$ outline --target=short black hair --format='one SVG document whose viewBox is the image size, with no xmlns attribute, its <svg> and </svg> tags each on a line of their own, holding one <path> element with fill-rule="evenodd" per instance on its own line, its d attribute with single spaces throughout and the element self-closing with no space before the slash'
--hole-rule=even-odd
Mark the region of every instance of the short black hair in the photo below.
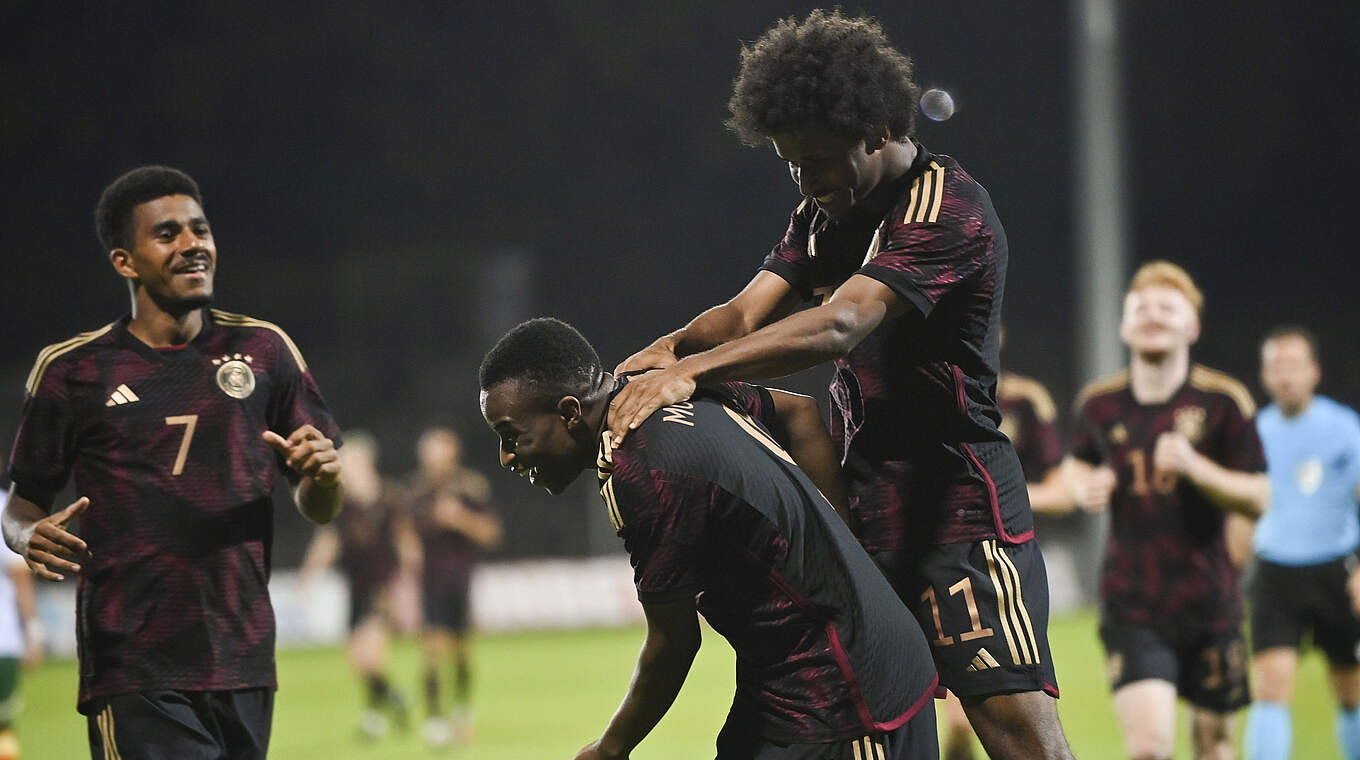
<svg viewBox="0 0 1360 760">
<path fill-rule="evenodd" d="M 133 209 L 140 204 L 166 196 L 183 195 L 191 197 L 202 207 L 203 203 L 198 185 L 189 175 L 177 169 L 159 165 L 149 165 L 136 168 L 123 174 L 107 186 L 101 194 L 95 210 L 95 229 L 97 237 L 105 252 L 129 247 L 129 227 Z"/>
<path fill-rule="evenodd" d="M 1278 326 L 1269 331 L 1261 342 L 1262 346 L 1271 341 L 1287 337 L 1297 337 L 1303 340 L 1308 346 L 1314 362 L 1320 365 L 1320 357 L 1318 340 L 1311 330 L 1300 325 L 1292 324 Z"/>
<path fill-rule="evenodd" d="M 912 59 L 891 46 L 881 25 L 871 18 L 843 16 L 840 11 L 814 10 L 801 22 L 792 16 L 779 21 L 753 43 L 742 46 L 740 71 L 734 81 L 729 107 L 732 117 L 725 123 L 747 145 L 760 146 L 772 136 L 818 125 L 841 137 L 859 141 L 885 126 L 894 140 L 905 141 L 914 135 L 916 109 L 920 91 L 914 79 Z"/>
<path fill-rule="evenodd" d="M 596 350 L 580 332 L 570 325 L 556 318 L 544 317 L 525 321 L 509 331 L 485 356 L 479 370 L 480 388 L 485 391 L 507 380 L 528 381 L 543 397 L 551 396 L 553 401 L 567 395 L 584 398 L 597 389 L 603 377 L 603 368 Z"/>
</svg>

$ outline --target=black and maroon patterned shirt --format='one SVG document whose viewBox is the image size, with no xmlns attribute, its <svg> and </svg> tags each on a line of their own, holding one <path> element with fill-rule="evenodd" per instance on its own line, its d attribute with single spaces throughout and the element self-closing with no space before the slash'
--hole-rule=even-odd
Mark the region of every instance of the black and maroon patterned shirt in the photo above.
<svg viewBox="0 0 1360 760">
<path fill-rule="evenodd" d="M 1198 488 L 1183 478 L 1156 476 L 1151 463 L 1158 436 L 1172 431 L 1183 433 L 1200 453 L 1226 469 L 1254 473 L 1266 472 L 1263 450 L 1253 423 L 1255 408 L 1248 391 L 1233 377 L 1193 364 L 1187 382 L 1162 404 L 1139 404 L 1131 393 L 1127 371 L 1089 385 L 1078 397 L 1072 454 L 1091 465 L 1108 465 L 1117 473 L 1117 485 L 1111 499 L 1111 525 L 1101 577 L 1102 617 L 1112 622 L 1149 627 L 1167 632 L 1221 632 L 1239 627 L 1242 617 L 1238 570 L 1230 560 L 1224 537 L 1225 511 L 1215 506 Z"/>
<path fill-rule="evenodd" d="M 645 604 L 693 599 L 708 622 L 731 643 L 737 655 L 736 696 L 728 721 L 754 725 L 765 738 L 784 743 L 816 743 L 849 739 L 894 729 L 910 719 L 932 696 L 937 679 L 925 635 L 876 566 L 818 490 L 772 438 L 765 424 L 773 415 L 773 403 L 764 388 L 734 383 L 700 390 L 691 400 L 655 411 L 616 451 L 602 444 L 598 463 L 602 498 L 632 560 L 639 599 Z"/>
<path fill-rule="evenodd" d="M 1064 455 L 1054 401 L 1046 388 L 1036 380 L 1004 371 L 999 380 L 997 398 L 1002 417 L 1000 429 L 1011 441 L 1017 453 L 1026 481 L 1039 482 L 1054 468 L 1060 465 Z"/>
<path fill-rule="evenodd" d="M 910 305 L 901 317 L 883 323 L 848 354 L 834 361 L 832 433 L 842 451 L 854 529 L 870 552 L 991 538 L 1019 544 L 1034 534 L 1024 479 L 1013 447 L 1000 432 L 996 397 L 1000 313 L 1007 263 L 1006 237 L 986 191 L 949 156 L 933 155 L 920 145 L 911 170 L 852 208 L 847 218 L 832 221 L 810 200 L 794 211 L 785 236 L 761 266 L 785 279 L 806 299 L 825 297 L 856 273 L 882 281 Z"/>
<path fill-rule="evenodd" d="M 21 424 L 9 465 L 18 494 L 51 511 L 53 499 L 74 472 L 77 495 L 91 498 L 78 530 L 94 557 L 83 564 L 77 588 L 77 632 L 80 667 L 79 705 L 83 711 L 92 698 L 150 690 L 220 690 L 275 686 L 274 647 L 275 623 L 268 593 L 273 516 L 271 493 L 284 467 L 281 459 L 260 436 L 267 428 L 285 436 L 308 422 L 339 443 L 339 432 L 296 346 L 276 325 L 215 310 L 204 310 L 203 330 L 187 345 L 168 350 L 153 350 L 128 332 L 128 318 L 43 349 L 29 377 Z"/>
<path fill-rule="evenodd" d="M 498 512 L 489 497 L 488 489 L 482 476 L 474 472 L 464 472 L 458 482 L 439 487 L 423 485 L 416 488 L 410 503 L 410 512 L 421 544 L 423 560 L 421 568 L 422 586 L 426 589 L 455 589 L 469 585 L 475 568 L 484 553 L 482 546 L 461 532 L 447 527 L 438 521 L 436 514 L 439 499 L 456 499 L 467 509 L 480 514 L 494 516 Z"/>
<path fill-rule="evenodd" d="M 337 564 L 349 583 L 353 594 L 360 597 L 372 595 L 382 590 L 395 574 L 399 565 L 395 541 L 395 522 L 406 506 L 406 497 L 398 484 L 384 480 L 378 499 L 370 504 L 362 504 L 347 496 L 342 510 L 334 521 L 340 540 L 340 550 Z"/>
</svg>

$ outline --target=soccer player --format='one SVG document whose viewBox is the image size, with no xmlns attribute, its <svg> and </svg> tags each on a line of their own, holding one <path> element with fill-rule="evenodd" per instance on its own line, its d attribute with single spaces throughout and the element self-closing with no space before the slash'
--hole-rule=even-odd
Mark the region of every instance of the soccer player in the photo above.
<svg viewBox="0 0 1360 760">
<path fill-rule="evenodd" d="M 1321 376 L 1316 339 L 1303 327 L 1287 326 L 1271 331 L 1261 346 L 1261 379 L 1273 402 L 1259 413 L 1256 426 L 1265 449 L 1271 486 L 1271 505 L 1257 526 L 1253 543 L 1258 562 L 1251 588 L 1252 674 L 1256 694 L 1247 719 L 1247 756 L 1255 760 L 1283 760 L 1290 756 L 1291 724 L 1289 709 L 1305 630 L 1328 659 L 1332 687 L 1338 701 L 1337 730 L 1346 759 L 1360 759 L 1360 564 L 1355 555 L 1360 546 L 1360 420 L 1355 411 L 1315 392 Z"/>
<path fill-rule="evenodd" d="M 1125 298 L 1119 335 L 1131 351 L 1129 369 L 1089 385 L 1078 395 L 1071 471 L 1081 485 L 1079 502 L 1092 509 L 1110 505 L 1111 526 L 1100 586 L 1102 600 L 1099 633 L 1105 648 L 1115 710 L 1123 731 L 1126 751 L 1131 758 L 1170 758 L 1173 752 L 1177 693 L 1193 706 L 1193 741 L 1197 758 L 1232 758 L 1233 713 L 1249 701 L 1238 568 L 1230 556 L 1226 535 L 1230 519 L 1251 523 L 1266 507 L 1270 490 L 1261 446 L 1253 424 L 1254 406 L 1247 389 L 1227 375 L 1190 362 L 1190 347 L 1199 337 L 1202 294 L 1184 269 L 1167 261 L 1153 261 L 1136 271 Z"/>
<path fill-rule="evenodd" d="M 825 482 L 835 481 L 835 455 L 814 403 L 808 398 L 736 383 L 704 389 L 692 398 L 654 413 L 615 450 L 604 425 L 610 398 L 628 383 L 605 372 L 594 349 L 575 329 L 555 319 L 536 319 L 514 328 L 487 355 L 480 368 L 481 404 L 486 421 L 499 436 L 501 464 L 556 495 L 586 470 L 596 470 L 606 508 L 630 555 L 648 631 L 628 693 L 601 736 L 577 754 L 577 760 L 625 759 L 667 711 L 684 681 L 701 639 L 696 611 L 733 645 L 737 659 L 737 690 L 729 716 L 717 739 L 718 760 L 847 760 L 939 757 L 931 696 L 937 682 L 923 632 L 810 477 L 794 464 L 794 456 Z M 772 435 L 788 441 L 791 454 Z"/>
<path fill-rule="evenodd" d="M 42 577 L 57 581 L 78 574 L 79 711 L 86 715 L 92 758 L 264 758 L 269 740 L 276 677 L 274 658 L 275 623 L 267 588 L 273 520 L 272 490 L 281 471 L 295 484 L 294 498 L 303 515 L 317 524 L 333 520 L 342 501 L 335 424 L 298 349 L 279 326 L 210 308 L 218 254 L 196 182 L 176 169 L 147 165 L 122 175 L 104 190 L 95 211 L 97 235 L 114 270 L 128 285 L 131 315 L 41 350 L 27 381 L 27 393 L 10 463 L 14 486 L 3 513 L 3 539 Z M 52 502 L 73 472 L 78 500 L 54 512 Z"/>
<path fill-rule="evenodd" d="M 360 718 L 360 731 L 368 740 L 384 737 L 394 719 L 400 729 L 408 723 L 406 702 L 387 677 L 389 625 L 388 593 L 401 565 L 414 565 L 414 555 L 398 544 L 399 524 L 406 518 L 406 496 L 400 486 L 383 478 L 377 468 L 379 449 L 376 439 L 366 431 L 348 431 L 344 436 L 346 444 L 339 452 L 344 475 L 345 495 L 344 506 L 334 522 L 319 529 L 301 565 L 300 580 L 305 589 L 322 570 L 337 562 L 348 584 L 350 602 L 348 658 L 364 684 L 367 704 Z"/>
<path fill-rule="evenodd" d="M 986 191 L 954 158 L 932 153 L 912 138 L 918 91 L 910 58 L 891 47 L 877 22 L 814 10 L 805 20 L 783 19 L 745 49 L 732 96 L 730 125 L 748 145 L 771 145 L 803 195 L 783 236 L 744 290 L 624 361 L 617 372 L 665 368 L 636 378 L 614 398 L 609 430 L 625 437 L 655 410 L 686 399 L 700 383 L 779 376 L 833 360 L 833 433 L 843 459 L 853 529 L 931 637 L 942 683 L 960 696 L 986 750 L 995 757 L 1070 757 L 1056 709 L 1057 683 L 1047 639 L 1047 582 L 1018 457 L 1000 429 L 996 398 L 1000 312 L 1007 264 L 1006 237 Z M 794 306 L 809 299 L 819 304 L 791 315 Z"/>
<path fill-rule="evenodd" d="M 411 519 L 403 523 L 410 528 L 401 539 L 405 545 L 416 545 L 415 554 L 420 557 L 423 624 L 421 635 L 425 661 L 424 677 L 427 712 L 424 734 L 427 741 L 436 747 L 471 740 L 471 674 L 468 638 L 470 589 L 473 570 L 482 553 L 499 545 L 503 530 L 489 497 L 491 492 L 484 476 L 461 465 L 461 441 L 452 430 L 436 426 L 421 434 L 417 446 L 419 471 L 411 504 Z M 446 715 L 441 700 L 441 674 L 453 670 L 453 705 Z"/>
</svg>

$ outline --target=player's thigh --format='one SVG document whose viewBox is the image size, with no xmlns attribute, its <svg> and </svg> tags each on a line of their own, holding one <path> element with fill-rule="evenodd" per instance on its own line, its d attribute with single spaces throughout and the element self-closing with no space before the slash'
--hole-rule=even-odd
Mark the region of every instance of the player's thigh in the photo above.
<svg viewBox="0 0 1360 760">
<path fill-rule="evenodd" d="M 1240 630 L 1233 630 L 1219 634 L 1207 634 L 1188 638 L 1178 649 L 1181 670 L 1177 686 L 1180 696 L 1195 707 L 1215 713 L 1231 713 L 1247 705 L 1250 700 L 1248 669 L 1245 641 Z"/>
<path fill-rule="evenodd" d="M 1258 652 L 1276 648 L 1300 649 L 1305 628 L 1306 609 L 1300 603 L 1300 584 L 1307 583 L 1295 569 L 1261 560 L 1257 564 L 1248 592 L 1251 611 L 1249 621 L 1253 649 Z"/>
<path fill-rule="evenodd" d="M 1299 658 L 1299 650 L 1287 647 L 1274 647 L 1255 652 L 1252 658 L 1252 684 L 1254 688 L 1254 698 L 1258 700 L 1277 703 L 1289 703 L 1292 699 Z"/>
<path fill-rule="evenodd" d="M 1309 588 L 1299 589 L 1299 593 L 1307 594 L 1310 598 L 1308 623 L 1312 626 L 1314 643 L 1325 655 L 1330 665 L 1336 668 L 1350 668 L 1360 665 L 1360 616 L 1356 615 L 1351 605 L 1346 583 L 1348 572 L 1343 561 L 1337 560 L 1315 568 L 1314 581 Z"/>
<path fill-rule="evenodd" d="M 755 724 L 725 725 L 717 741 L 717 760 L 939 760 L 939 746 L 935 710 L 932 702 L 927 701 L 922 708 L 905 723 L 893 730 L 870 734 L 850 740 L 810 744 L 784 744 L 759 737 Z"/>
<path fill-rule="evenodd" d="M 99 760 L 115 757 L 140 758 L 147 760 L 216 760 L 222 756 L 223 748 L 211 725 L 211 719 L 205 712 L 195 693 L 174 691 L 150 691 L 93 700 L 88 706 L 87 727 L 92 759 Z"/>
<path fill-rule="evenodd" d="M 992 540 L 936 546 L 929 549 L 911 578 L 897 580 L 930 643 L 941 683 L 963 699 L 1019 692 L 1043 691 L 1057 697 L 1057 681 L 1047 638 L 1048 608 L 1048 584 L 1041 551 L 1036 541 L 1010 546 Z"/>
<path fill-rule="evenodd" d="M 1114 691 L 1112 699 L 1115 713 L 1123 733 L 1126 753 L 1131 757 L 1170 757 L 1174 746 L 1177 690 L 1174 683 L 1162 679 L 1150 678 L 1125 683 Z"/>
</svg>

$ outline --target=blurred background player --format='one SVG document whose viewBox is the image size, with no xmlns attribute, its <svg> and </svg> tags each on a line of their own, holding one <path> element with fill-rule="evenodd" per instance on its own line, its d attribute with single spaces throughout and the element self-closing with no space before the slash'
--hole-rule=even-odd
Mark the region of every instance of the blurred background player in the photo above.
<svg viewBox="0 0 1360 760">
<path fill-rule="evenodd" d="M 297 347 L 277 325 L 210 308 L 218 254 L 196 182 L 168 166 L 144 166 L 122 175 L 105 189 L 96 207 L 96 233 L 113 269 L 128 284 L 131 315 L 43 349 L 32 368 L 10 464 L 13 487 L 2 516 L 4 540 L 41 576 L 57 582 L 77 573 L 77 631 L 80 665 L 78 710 L 86 716 L 91 757 L 187 758 L 196 757 L 265 758 L 270 735 L 275 691 L 275 621 L 268 591 L 274 506 L 271 495 L 281 472 L 295 485 L 294 500 L 307 520 L 328 523 L 341 507 L 340 467 L 333 440 L 340 434 Z M 54 513 L 51 504 L 73 473 L 78 500 Z M 79 536 L 69 522 L 80 515 Z"/>
<path fill-rule="evenodd" d="M 937 681 L 925 635 L 832 506 L 842 498 L 836 453 L 812 398 L 736 383 L 705 389 L 689 400 L 655 414 L 615 450 L 604 422 L 611 397 L 627 384 L 604 371 L 594 347 L 572 327 L 556 319 L 534 319 L 508 332 L 487 355 L 480 369 L 482 414 L 500 439 L 500 463 L 553 494 L 560 494 L 585 470 L 595 470 L 609 516 L 630 555 L 647 624 L 646 638 L 627 695 L 600 737 L 577 753 L 577 760 L 624 759 L 667 712 L 685 680 L 700 644 L 699 612 L 734 647 L 737 657 L 736 696 L 716 743 L 718 760 L 931 760 L 939 754 L 932 697 Z"/>
<path fill-rule="evenodd" d="M 366 694 L 365 708 L 360 718 L 360 730 L 366 738 L 377 739 L 389 732 L 389 714 L 401 729 L 407 724 L 407 705 L 401 694 L 393 687 L 387 674 L 390 625 L 389 593 L 401 566 L 412 566 L 417 559 L 397 542 L 400 521 L 408 519 L 405 508 L 406 497 L 399 485 L 383 478 L 377 468 L 379 449 L 375 437 L 364 431 L 345 432 L 345 445 L 340 451 L 340 460 L 344 473 L 345 497 L 343 509 L 334 522 L 318 530 L 300 568 L 300 581 L 305 588 L 315 582 L 316 576 L 336 561 L 348 585 L 350 604 L 350 631 L 347 647 L 348 659 L 362 680 Z"/>
<path fill-rule="evenodd" d="M 37 616 L 33 574 L 22 557 L 12 553 L 6 553 L 6 558 L 0 561 L 6 570 L 0 576 L 0 760 L 19 760 L 22 755 L 14 724 L 23 707 L 21 684 L 23 670 L 33 667 L 41 661 L 43 653 L 43 630 Z"/>
<path fill-rule="evenodd" d="M 1014 445 L 1026 482 L 1027 493 L 1041 535 L 1048 536 L 1043 518 L 1069 514 L 1075 505 L 1061 467 L 1065 452 L 1061 438 L 1055 403 L 1047 388 L 1038 380 L 1003 370 L 998 378 L 997 401 L 1002 418 L 1000 430 Z M 952 692 L 948 692 L 945 703 L 946 731 L 943 741 L 945 760 L 972 760 L 974 735 L 961 703 Z M 1050 586 L 1057 582 L 1050 565 Z M 1003 325 L 1001 338 L 1004 346 L 1005 332 Z M 1051 558 L 1051 551 L 1046 547 L 1046 558 Z"/>
<path fill-rule="evenodd" d="M 833 436 L 842 453 L 853 529 L 929 634 L 942 683 L 961 697 L 970 722 L 991 755 L 1070 758 L 1056 705 L 1058 683 L 1048 644 L 1048 583 L 1019 460 L 997 424 L 995 385 L 999 367 L 999 325 L 1008 261 L 1006 236 L 987 191 L 952 157 L 932 153 L 914 138 L 918 91 L 911 59 L 891 45 L 877 21 L 817 10 L 803 20 L 784 18 L 743 49 L 731 99 L 729 125 L 748 146 L 772 147 L 802 194 L 784 233 L 745 288 L 728 302 L 709 309 L 618 365 L 617 372 L 662 368 L 634 379 L 615 398 L 608 427 L 622 438 L 655 409 L 683 400 L 701 383 L 778 377 L 832 361 Z M 998 565 L 1013 573 L 1014 584 L 1002 584 Z"/>
<path fill-rule="evenodd" d="M 439 746 L 471 739 L 471 674 L 468 643 L 470 589 L 473 570 L 483 553 L 500 545 L 503 530 L 490 498 L 490 488 L 484 476 L 463 466 L 460 438 L 449 428 L 433 427 L 424 431 L 417 442 L 418 471 L 414 479 L 409 522 L 401 540 L 414 548 L 421 567 L 421 589 L 423 616 L 422 643 L 425 660 L 424 685 L 428 718 L 423 729 L 428 743 Z M 445 674 L 452 674 L 451 707 L 447 713 L 443 710 L 442 689 Z"/>
<path fill-rule="evenodd" d="M 1101 577 L 1100 637 L 1105 648 L 1115 708 L 1129 757 L 1161 760 L 1173 755 L 1177 693 L 1193 706 L 1192 738 L 1197 758 L 1232 758 L 1233 713 L 1249 701 L 1238 567 L 1229 553 L 1228 523 L 1235 519 L 1247 526 L 1266 509 L 1270 490 L 1261 446 L 1252 422 L 1255 407 L 1247 390 L 1236 379 L 1190 362 L 1190 346 L 1199 338 L 1202 295 L 1188 274 L 1176 264 L 1156 260 L 1140 267 L 1131 281 L 1124 304 L 1120 335 L 1130 350 L 1129 369 L 1089 385 L 1079 394 L 1070 470 L 1077 482 L 1076 501 L 1090 508 L 1111 507 L 1108 550 Z"/>
<path fill-rule="evenodd" d="M 1271 506 L 1255 529 L 1254 548 L 1258 561 L 1250 591 L 1255 700 L 1247 716 L 1247 756 L 1253 760 L 1284 760 L 1289 757 L 1292 738 L 1290 707 L 1304 634 L 1311 630 L 1313 643 L 1326 655 L 1332 687 L 1338 703 L 1337 732 L 1346 760 L 1360 760 L 1360 573 L 1355 551 L 1360 547 L 1360 420 L 1355 411 L 1315 392 L 1321 377 L 1316 339 L 1303 327 L 1285 326 L 1270 332 L 1261 347 L 1261 379 L 1272 401 L 1257 417 L 1257 426 L 1266 454 L 1271 484 Z"/>
</svg>

